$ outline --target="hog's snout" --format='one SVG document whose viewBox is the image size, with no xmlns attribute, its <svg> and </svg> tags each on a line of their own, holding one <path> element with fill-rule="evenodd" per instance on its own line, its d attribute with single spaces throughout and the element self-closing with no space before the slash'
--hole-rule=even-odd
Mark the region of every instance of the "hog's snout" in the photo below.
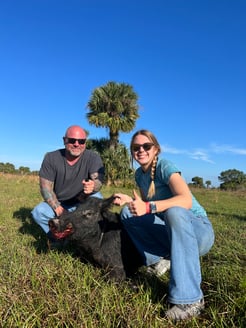
<svg viewBox="0 0 246 328">
<path fill-rule="evenodd" d="M 61 239 L 65 238 L 71 234 L 73 233 L 73 228 L 71 223 L 68 223 L 64 230 L 62 232 L 60 225 L 59 219 L 55 218 L 56 219 L 49 220 L 49 228 L 52 233 L 53 236 L 57 239 Z"/>
<path fill-rule="evenodd" d="M 50 229 L 55 228 L 57 229 L 59 226 L 59 219 L 56 218 L 54 219 L 49 220 L 48 224 L 49 224 Z"/>
</svg>

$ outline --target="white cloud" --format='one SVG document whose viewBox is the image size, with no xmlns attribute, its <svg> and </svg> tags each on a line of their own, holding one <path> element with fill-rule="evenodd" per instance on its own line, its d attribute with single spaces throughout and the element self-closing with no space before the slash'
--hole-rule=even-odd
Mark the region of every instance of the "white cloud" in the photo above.
<svg viewBox="0 0 246 328">
<path fill-rule="evenodd" d="M 212 144 L 211 147 L 211 151 L 215 153 L 229 153 L 237 155 L 246 155 L 246 149 L 239 148 L 229 145 L 222 145 Z"/>
<path fill-rule="evenodd" d="M 234 146 L 228 145 L 219 145 L 215 143 L 208 147 L 208 149 L 194 149 L 190 150 L 184 149 L 178 149 L 171 146 L 165 145 L 161 147 L 163 152 L 166 153 L 177 155 L 184 155 L 195 160 L 198 160 L 207 162 L 212 164 L 216 164 L 215 163 L 211 158 L 213 154 L 243 155 L 242 156 L 246 155 L 246 149 L 240 148 Z"/>
<path fill-rule="evenodd" d="M 165 145 L 161 147 L 163 152 L 166 153 L 178 155 L 181 154 L 186 156 L 195 160 L 199 160 L 211 163 L 213 164 L 214 162 L 210 159 L 207 151 L 203 150 L 189 150 L 182 149 L 182 150 Z"/>
<path fill-rule="evenodd" d="M 186 152 L 185 150 L 181 150 L 165 145 L 166 146 L 161 146 L 162 152 L 168 153 L 171 154 L 185 154 Z"/>
<path fill-rule="evenodd" d="M 190 153 L 190 157 L 196 160 L 200 160 L 213 164 L 216 163 L 210 159 L 208 154 L 204 151 L 199 150 L 197 151 L 192 152 L 194 153 Z"/>
</svg>

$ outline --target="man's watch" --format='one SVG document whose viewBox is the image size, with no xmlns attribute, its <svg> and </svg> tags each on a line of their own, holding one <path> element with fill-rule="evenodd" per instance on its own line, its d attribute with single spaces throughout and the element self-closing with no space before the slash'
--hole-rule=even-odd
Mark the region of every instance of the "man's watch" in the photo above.
<svg viewBox="0 0 246 328">
<path fill-rule="evenodd" d="M 148 203 L 151 205 L 149 205 L 150 207 L 150 211 L 152 214 L 157 212 L 157 208 L 155 202 L 152 201 Z"/>
</svg>

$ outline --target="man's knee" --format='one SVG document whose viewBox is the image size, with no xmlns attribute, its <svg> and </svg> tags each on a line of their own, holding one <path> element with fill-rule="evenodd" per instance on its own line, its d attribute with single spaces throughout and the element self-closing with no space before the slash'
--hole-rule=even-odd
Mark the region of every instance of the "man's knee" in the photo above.
<svg viewBox="0 0 246 328">
<path fill-rule="evenodd" d="M 31 214 L 35 222 L 38 223 L 39 220 L 38 219 L 40 216 L 39 206 L 37 205 L 31 212 Z"/>
<path fill-rule="evenodd" d="M 33 218 L 35 222 L 39 224 L 43 222 L 44 220 L 47 221 L 51 218 L 55 217 L 55 213 L 54 212 L 49 205 L 45 202 L 42 202 L 36 206 L 32 211 L 31 213 Z"/>
</svg>

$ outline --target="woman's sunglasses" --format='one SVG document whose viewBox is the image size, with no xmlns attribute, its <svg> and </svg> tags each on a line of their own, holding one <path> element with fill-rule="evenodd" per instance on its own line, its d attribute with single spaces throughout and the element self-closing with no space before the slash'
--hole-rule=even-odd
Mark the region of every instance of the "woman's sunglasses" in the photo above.
<svg viewBox="0 0 246 328">
<path fill-rule="evenodd" d="M 152 143 L 145 143 L 143 144 L 134 144 L 133 143 L 132 148 L 134 152 L 138 152 L 139 151 L 141 147 L 145 150 L 143 151 L 148 151 L 155 145 Z"/>
<path fill-rule="evenodd" d="M 69 138 L 65 138 L 67 139 L 67 143 L 74 144 L 75 144 L 77 140 L 80 145 L 81 145 L 85 144 L 86 140 L 87 139 L 83 139 Z"/>
</svg>

